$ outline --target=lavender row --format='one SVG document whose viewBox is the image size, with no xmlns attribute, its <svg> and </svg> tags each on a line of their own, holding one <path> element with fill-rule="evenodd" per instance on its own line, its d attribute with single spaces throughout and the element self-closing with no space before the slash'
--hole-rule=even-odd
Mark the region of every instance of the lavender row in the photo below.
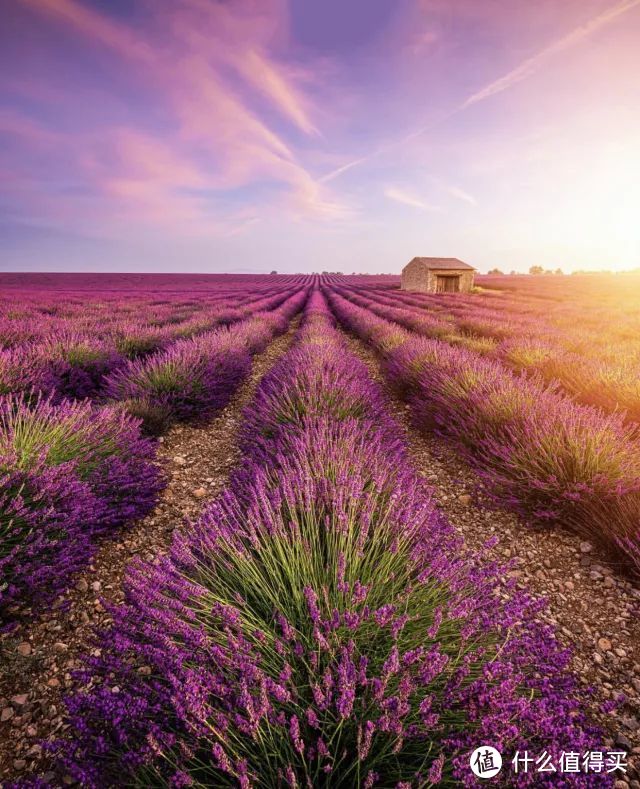
<svg viewBox="0 0 640 789">
<path fill-rule="evenodd" d="M 335 329 L 323 297 L 317 291 L 310 297 L 297 344 L 264 379 L 245 418 L 241 442 L 245 463 L 196 524 L 177 534 L 170 552 L 157 567 L 139 560 L 127 573 L 125 604 L 112 611 L 113 626 L 101 636 L 99 657 L 88 658 L 82 686 L 68 701 L 70 737 L 57 745 L 61 770 L 88 787 L 143 786 L 416 786 L 471 783 L 467 752 L 481 737 L 505 751 L 542 746 L 550 753 L 591 748 L 599 737 L 584 723 L 576 684 L 566 670 L 567 655 L 560 650 L 550 629 L 534 623 L 535 605 L 500 579 L 500 569 L 463 556 L 453 528 L 439 515 L 428 489 L 412 468 L 398 430 L 364 365 L 349 353 Z M 588 785 L 588 776 L 575 775 L 571 783 Z"/>
<path fill-rule="evenodd" d="M 498 362 L 437 340 L 418 337 L 356 305 L 334 292 L 329 297 L 334 311 L 344 325 L 371 344 L 384 358 L 386 373 L 410 403 L 416 426 L 424 430 L 436 432 L 454 443 L 474 467 L 486 490 L 497 503 L 538 521 L 566 525 L 600 545 L 621 566 L 640 569 L 640 450 L 634 431 L 619 414 L 609 414 L 575 403 L 552 386 L 510 371 Z"/>
<path fill-rule="evenodd" d="M 140 437 L 138 423 L 115 408 L 94 408 L 87 402 L 64 402 L 55 404 L 45 398 L 29 404 L 21 396 L 0 397 L 0 618 L 6 622 L 24 602 L 41 605 L 53 599 L 66 585 L 69 575 L 84 565 L 91 555 L 96 537 L 108 530 L 145 515 L 154 505 L 164 480 L 155 462 L 155 449 L 151 442 Z"/>
</svg>

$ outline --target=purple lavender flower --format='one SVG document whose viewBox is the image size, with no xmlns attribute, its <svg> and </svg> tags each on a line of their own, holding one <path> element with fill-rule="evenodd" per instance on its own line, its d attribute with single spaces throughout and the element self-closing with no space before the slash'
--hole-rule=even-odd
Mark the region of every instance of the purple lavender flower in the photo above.
<svg viewBox="0 0 640 789">
<path fill-rule="evenodd" d="M 117 410 L 94 408 L 87 402 L 62 401 L 59 405 L 42 398 L 30 404 L 25 397 L 0 397 L 0 567 L 2 571 L 0 606 L 25 597 L 46 601 L 60 591 L 70 575 L 86 562 L 91 553 L 94 538 L 105 529 L 142 516 L 152 508 L 163 484 L 161 475 L 154 461 L 155 450 L 149 441 L 140 438 L 137 424 Z"/>
<path fill-rule="evenodd" d="M 599 736 L 580 715 L 580 688 L 567 671 L 568 659 L 549 629 L 535 624 L 536 606 L 520 592 L 505 601 L 500 569 L 464 555 L 454 530 L 436 510 L 430 491 L 412 468 L 397 426 L 387 413 L 383 393 L 372 382 L 365 367 L 349 355 L 318 290 L 310 297 L 297 344 L 262 382 L 243 431 L 244 467 L 191 528 L 177 532 L 170 553 L 156 566 L 137 561 L 127 575 L 125 604 L 113 611 L 113 624 L 103 636 L 101 656 L 88 659 L 82 688 L 68 700 L 73 739 L 61 743 L 61 768 L 87 786 L 113 786 L 144 774 L 147 783 L 166 785 L 176 774 L 210 786 L 228 783 L 231 775 L 242 785 L 366 785 L 410 785 L 424 775 L 454 783 L 467 780 L 466 754 L 479 735 L 500 744 L 505 755 L 525 743 L 552 751 L 598 744 Z"/>
</svg>

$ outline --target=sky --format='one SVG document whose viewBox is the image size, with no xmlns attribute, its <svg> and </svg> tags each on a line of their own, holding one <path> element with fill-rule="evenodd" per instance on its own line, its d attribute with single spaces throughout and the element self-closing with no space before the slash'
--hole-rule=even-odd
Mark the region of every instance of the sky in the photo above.
<svg viewBox="0 0 640 789">
<path fill-rule="evenodd" d="M 0 0 L 0 270 L 282 272 L 338 271 L 397 274 L 413 255 L 457 257 L 479 268 L 525 271 L 530 267 L 622 270 L 640 266 L 640 0 L 181 0 Z"/>
</svg>

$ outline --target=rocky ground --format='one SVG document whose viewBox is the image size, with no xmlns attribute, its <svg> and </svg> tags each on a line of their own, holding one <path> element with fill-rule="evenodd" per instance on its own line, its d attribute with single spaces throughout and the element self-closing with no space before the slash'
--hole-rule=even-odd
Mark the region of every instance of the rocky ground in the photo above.
<svg viewBox="0 0 640 789">
<path fill-rule="evenodd" d="M 220 491 L 239 460 L 235 438 L 243 407 L 249 403 L 260 378 L 289 346 L 294 328 L 254 359 L 252 375 L 229 406 L 207 427 L 176 426 L 168 433 L 160 447 L 160 461 L 171 477 L 156 509 L 147 518 L 101 546 L 91 566 L 73 580 L 70 591 L 44 612 L 25 612 L 19 629 L 9 636 L 0 637 L 0 781 L 14 781 L 33 770 L 47 769 L 40 742 L 64 732 L 62 697 L 72 685 L 71 672 L 80 665 L 79 656 L 93 648 L 92 632 L 110 621 L 102 602 L 122 600 L 122 579 L 130 558 L 141 555 L 152 561 L 166 549 L 174 529 L 187 517 L 196 518 L 205 503 Z M 534 595 L 547 598 L 546 620 L 554 624 L 563 643 L 573 649 L 573 667 L 583 683 L 595 689 L 590 712 L 607 732 L 607 748 L 629 751 L 630 771 L 616 783 L 617 789 L 640 789 L 640 634 L 636 625 L 640 606 L 640 589 L 601 561 L 591 545 L 562 530 L 539 530 L 521 522 L 512 514 L 492 509 L 477 491 L 477 478 L 446 444 L 412 429 L 405 404 L 389 392 L 389 407 L 404 430 L 414 462 L 436 494 L 439 505 L 460 532 L 468 546 L 495 559 L 514 560 L 513 576 Z M 374 354 L 355 339 L 347 338 L 351 348 L 366 362 L 373 376 L 384 384 Z M 623 695 L 625 699 L 613 713 L 604 714 L 601 703 Z M 484 546 L 489 538 L 498 536 L 498 544 L 487 552 Z"/>
<path fill-rule="evenodd" d="M 169 480 L 154 511 L 132 528 L 124 530 L 100 546 L 91 565 L 72 580 L 69 591 L 43 611 L 23 611 L 19 628 L 9 635 L 0 636 L 0 782 L 15 781 L 25 774 L 46 768 L 46 757 L 42 752 L 40 742 L 62 734 L 65 729 L 62 698 L 72 685 L 72 672 L 80 666 L 80 656 L 95 648 L 92 638 L 95 630 L 108 624 L 109 618 L 103 605 L 105 601 L 117 602 L 123 599 L 122 583 L 127 564 L 135 555 L 153 561 L 167 549 L 174 529 L 186 518 L 195 518 L 210 499 L 220 492 L 239 459 L 236 438 L 242 410 L 250 401 L 261 378 L 289 346 L 298 325 L 296 320 L 288 333 L 273 341 L 263 353 L 254 357 L 251 374 L 232 402 L 207 427 L 174 426 L 161 441 L 158 460 L 168 472 Z"/>
<path fill-rule="evenodd" d="M 349 346 L 368 366 L 373 377 L 386 388 L 391 411 L 403 428 L 415 465 L 433 488 L 439 506 L 464 538 L 466 545 L 494 560 L 513 560 L 515 567 L 511 572 L 533 596 L 546 598 L 547 604 L 545 619 L 556 627 L 560 641 L 573 651 L 573 667 L 581 682 L 595 691 L 589 712 L 608 734 L 605 744 L 610 750 L 625 750 L 629 754 L 627 775 L 618 779 L 616 789 L 640 789 L 640 630 L 637 623 L 640 610 L 640 586 L 619 575 L 602 561 L 591 544 L 561 529 L 541 529 L 523 523 L 513 514 L 490 507 L 478 492 L 478 480 L 475 474 L 442 440 L 420 434 L 412 427 L 407 406 L 390 391 L 382 376 L 374 353 L 357 340 L 345 334 Z M 601 709 L 602 702 L 621 698 L 625 699 L 613 713 L 605 714 Z M 485 546 L 488 539 L 499 537 L 497 545 L 488 551 Z"/>
</svg>

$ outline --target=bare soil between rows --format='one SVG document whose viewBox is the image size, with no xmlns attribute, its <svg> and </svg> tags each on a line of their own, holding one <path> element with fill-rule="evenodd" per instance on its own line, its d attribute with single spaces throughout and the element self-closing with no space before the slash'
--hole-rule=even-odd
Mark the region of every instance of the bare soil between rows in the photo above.
<svg viewBox="0 0 640 789">
<path fill-rule="evenodd" d="M 273 341 L 263 353 L 254 357 L 251 374 L 230 404 L 207 426 L 174 426 L 159 446 L 159 461 L 170 477 L 157 507 L 148 517 L 101 544 L 91 565 L 73 579 L 68 592 L 46 611 L 26 613 L 16 632 L 0 637 L 0 781 L 18 781 L 30 772 L 48 769 L 39 743 L 65 734 L 63 696 L 73 687 L 72 672 L 81 666 L 80 656 L 95 648 L 94 632 L 110 622 L 102 602 L 123 600 L 123 580 L 128 562 L 137 555 L 153 562 L 168 549 L 173 532 L 187 518 L 196 518 L 205 505 L 224 488 L 230 473 L 241 462 L 236 440 L 243 409 L 250 403 L 260 379 L 287 350 L 298 326 L 295 320 L 287 334 Z M 372 376 L 386 389 L 390 410 L 403 430 L 415 467 L 433 489 L 438 504 L 471 549 L 493 560 L 513 560 L 516 566 L 511 572 L 533 596 L 547 599 L 545 619 L 556 627 L 560 640 L 573 651 L 573 668 L 581 682 L 595 690 L 589 713 L 608 732 L 607 747 L 630 751 L 630 771 L 617 785 L 640 789 L 637 767 L 640 762 L 640 636 L 637 625 L 640 602 L 640 590 L 627 579 L 617 576 L 581 538 L 561 530 L 540 529 L 524 523 L 511 513 L 492 508 L 479 492 L 477 476 L 442 439 L 419 433 L 411 423 L 406 405 L 386 386 L 375 354 L 358 340 L 345 333 L 349 348 L 367 364 Z M 601 703 L 623 694 L 626 700 L 611 714 L 602 713 Z M 496 547 L 487 550 L 486 543 L 492 537 L 500 538 Z"/>
<path fill-rule="evenodd" d="M 386 391 L 390 411 L 402 428 L 415 467 L 433 489 L 437 504 L 461 535 L 467 547 L 490 560 L 515 563 L 515 568 L 510 572 L 533 597 L 546 599 L 546 612 L 541 616 L 556 629 L 560 642 L 572 651 L 572 667 L 583 686 L 594 689 L 587 713 L 605 730 L 607 748 L 628 751 L 629 772 L 615 784 L 640 789 L 640 630 L 637 625 L 640 609 L 640 588 L 628 578 L 619 576 L 597 553 L 597 549 L 576 535 L 559 528 L 541 528 L 522 522 L 515 514 L 494 508 L 482 495 L 477 475 L 442 438 L 420 433 L 412 424 L 407 405 L 392 390 L 382 375 L 378 358 L 362 341 L 344 332 L 349 347 L 367 366 L 372 376 Z M 601 703 L 623 696 L 624 700 L 613 713 L 604 714 Z M 494 548 L 486 548 L 486 542 L 497 537 L 499 541 Z"/>
<path fill-rule="evenodd" d="M 288 349 L 301 319 L 295 318 L 287 333 L 272 341 L 264 352 L 254 356 L 250 375 L 227 406 L 209 424 L 202 426 L 174 425 L 160 441 L 157 460 L 167 472 L 168 482 L 155 509 L 131 528 L 125 528 L 101 543 L 90 566 L 73 578 L 68 591 L 44 611 L 25 609 L 18 629 L 0 638 L 0 781 L 16 781 L 32 772 L 46 770 L 47 764 L 40 743 L 63 735 L 66 727 L 62 699 L 73 686 L 72 672 L 81 667 L 81 656 L 97 648 L 94 633 L 111 622 L 103 604 L 123 601 L 123 582 L 127 566 L 135 556 L 152 562 L 167 551 L 174 531 L 187 519 L 195 519 L 210 500 L 222 490 L 241 458 L 236 441 L 243 410 L 251 401 L 261 379 Z"/>
</svg>

